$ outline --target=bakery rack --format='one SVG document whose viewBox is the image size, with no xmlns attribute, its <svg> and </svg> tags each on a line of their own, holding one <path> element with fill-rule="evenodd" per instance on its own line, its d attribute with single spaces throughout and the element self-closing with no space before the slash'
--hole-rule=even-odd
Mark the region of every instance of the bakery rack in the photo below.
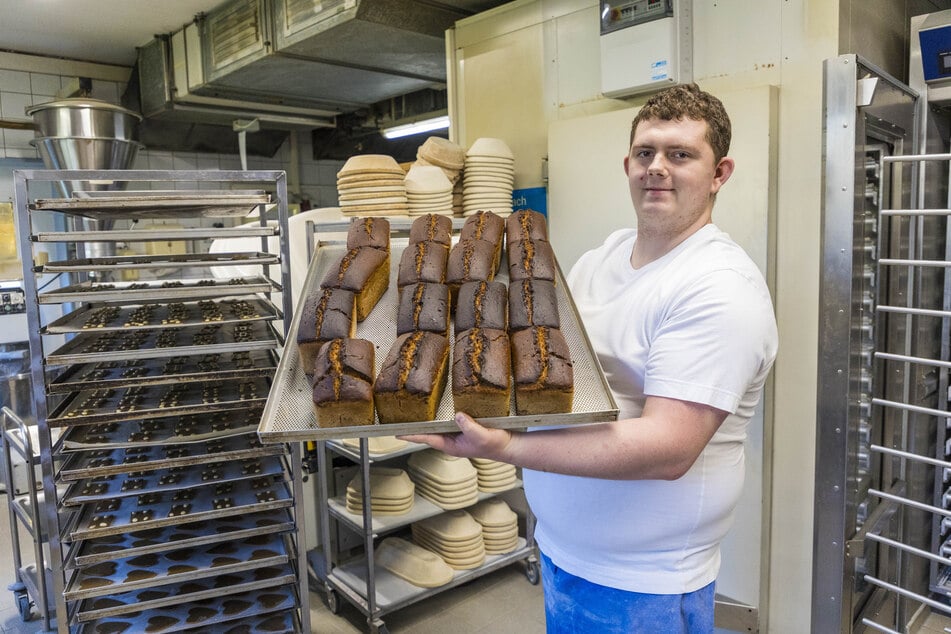
<svg viewBox="0 0 951 634">
<path fill-rule="evenodd" d="M 433 421 L 319 429 L 312 406 L 310 385 L 302 367 L 296 346 L 291 342 L 281 359 L 259 429 L 263 442 L 312 441 L 316 445 L 318 478 L 319 540 L 323 553 L 310 559 L 316 575 L 323 584 L 330 610 L 337 612 L 341 596 L 367 616 L 368 629 L 374 634 L 387 631 L 382 618 L 387 614 L 514 563 L 524 561 L 527 579 L 534 584 L 540 579 L 534 540 L 534 517 L 526 507 L 523 533 L 514 552 L 489 556 L 479 569 L 456 571 L 451 582 L 431 590 L 417 587 L 374 565 L 375 539 L 409 529 L 410 524 L 445 511 L 417 494 L 410 512 L 401 516 L 374 517 L 371 511 L 370 466 L 385 461 L 395 463 L 426 446 L 413 444 L 403 450 L 383 455 L 371 455 L 368 444 L 369 437 L 419 433 L 455 431 L 451 391 L 448 385 Z M 560 271 L 556 285 L 563 332 L 571 350 L 576 380 L 573 412 L 542 416 L 514 416 L 479 419 L 485 425 L 511 429 L 616 421 L 618 410 L 597 358 L 592 349 Z M 386 293 L 364 322 L 358 324 L 357 337 L 372 340 L 377 350 L 377 372 L 394 338 L 397 306 L 396 277 L 412 219 L 390 218 L 391 231 L 390 282 Z M 317 287 L 328 269 L 347 250 L 344 240 L 320 240 L 320 233 L 346 232 L 348 222 L 316 224 L 317 236 L 308 236 L 308 244 L 314 247 L 303 289 Z M 344 497 L 337 492 L 332 456 L 343 456 L 358 465 L 364 494 L 362 515 L 347 512 Z M 357 534 L 362 544 L 362 555 L 345 560 L 341 530 Z M 288 341 L 294 342 L 304 301 L 299 303 L 288 333 Z M 508 283 L 505 255 L 496 279 Z M 359 449 L 353 450 L 339 441 L 345 438 L 357 438 Z M 462 226 L 462 219 L 454 219 L 454 234 Z M 508 491 L 490 494 L 480 493 L 480 501 Z M 517 480 L 510 491 L 521 492 L 521 482 Z"/>
<path fill-rule="evenodd" d="M 296 444 L 261 444 L 256 431 L 284 343 L 292 298 L 288 292 L 287 197 L 285 172 L 276 171 L 15 170 L 14 175 L 17 239 L 23 261 L 35 409 L 43 477 L 42 518 L 48 541 L 51 590 L 58 632 L 221 630 L 308 632 L 306 557 L 302 551 L 301 458 Z M 210 240 L 224 236 L 260 238 L 260 250 L 208 254 Z M 49 198 L 56 183 L 90 183 L 90 191 L 73 191 L 70 198 Z M 108 192 L 97 189 L 104 181 L 120 185 Z M 119 242 L 134 254 L 116 253 Z"/>
</svg>

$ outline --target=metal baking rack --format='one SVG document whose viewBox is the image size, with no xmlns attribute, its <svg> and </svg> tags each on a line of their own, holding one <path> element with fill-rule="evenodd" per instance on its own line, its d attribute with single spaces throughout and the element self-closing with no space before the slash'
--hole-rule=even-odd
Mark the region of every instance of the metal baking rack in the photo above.
<svg viewBox="0 0 951 634">
<path fill-rule="evenodd" d="M 255 431 L 284 340 L 292 297 L 283 291 L 291 279 L 288 241 L 269 239 L 287 232 L 287 188 L 283 171 L 16 170 L 13 177 L 18 249 L 22 255 L 35 406 L 40 437 L 45 500 L 41 511 L 49 530 L 50 580 L 58 633 L 89 631 L 254 631 L 310 632 L 309 611 L 300 606 L 308 598 L 305 556 L 297 547 L 303 528 L 300 449 L 294 445 L 261 445 Z M 153 576 L 145 571 L 93 588 L 97 567 L 180 554 L 182 566 L 194 566 L 193 550 L 209 553 L 201 568 Z M 79 192 L 67 199 L 43 198 L 56 184 L 97 181 L 147 187 L 143 191 Z M 255 237 L 257 246 L 244 252 L 207 253 L 210 239 Z M 280 546 L 240 560 L 231 562 L 230 547 L 263 539 Z M 281 594 L 268 605 L 244 606 L 228 599 L 248 592 Z M 158 254 L 154 242 L 181 241 L 187 254 Z M 112 255 L 119 241 L 137 255 Z M 218 596 L 221 608 L 212 616 L 207 606 Z M 148 219 L 174 219 L 174 224 L 137 222 Z M 141 617 L 147 620 L 116 627 L 120 621 Z M 62 425 L 63 435 L 54 443 L 55 425 Z"/>
</svg>

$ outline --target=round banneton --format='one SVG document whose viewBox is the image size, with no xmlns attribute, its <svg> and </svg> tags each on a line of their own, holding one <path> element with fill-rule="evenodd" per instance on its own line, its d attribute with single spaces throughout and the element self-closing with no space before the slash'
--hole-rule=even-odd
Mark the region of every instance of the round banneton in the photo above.
<svg viewBox="0 0 951 634">
<path fill-rule="evenodd" d="M 503 140 L 489 137 L 483 137 L 477 139 L 470 147 L 467 152 L 467 157 L 477 156 L 488 157 L 499 157 L 503 158 L 514 159 L 514 155 L 508 145 Z"/>
<path fill-rule="evenodd" d="M 375 172 L 401 173 L 404 172 L 394 158 L 388 155 L 377 154 L 353 155 L 345 163 L 338 173 L 338 176 L 364 172 Z"/>
<path fill-rule="evenodd" d="M 463 167 L 466 156 L 466 149 L 442 137 L 428 137 L 421 146 L 417 149 L 417 156 L 424 158 L 436 165 L 448 168 L 452 168 L 459 169 Z"/>
</svg>

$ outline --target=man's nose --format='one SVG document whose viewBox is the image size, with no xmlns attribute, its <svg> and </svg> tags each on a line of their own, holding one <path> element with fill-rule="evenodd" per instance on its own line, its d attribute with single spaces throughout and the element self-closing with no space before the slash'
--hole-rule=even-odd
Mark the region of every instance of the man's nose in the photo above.
<svg viewBox="0 0 951 634">
<path fill-rule="evenodd" d="M 666 163 L 662 154 L 658 153 L 653 156 L 647 168 L 648 175 L 665 175 L 667 172 L 667 168 Z"/>
</svg>

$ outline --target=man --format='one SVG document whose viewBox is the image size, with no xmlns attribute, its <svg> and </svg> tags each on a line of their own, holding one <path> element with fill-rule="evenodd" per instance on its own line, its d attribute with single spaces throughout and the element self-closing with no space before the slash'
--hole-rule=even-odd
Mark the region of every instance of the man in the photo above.
<svg viewBox="0 0 951 634">
<path fill-rule="evenodd" d="M 485 457 L 521 466 L 529 504 L 536 516 L 549 632 L 713 632 L 714 581 L 719 568 L 719 543 L 727 532 L 743 484 L 745 432 L 776 354 L 777 334 L 769 293 L 760 271 L 738 245 L 711 223 L 715 196 L 733 174 L 734 162 L 729 156 L 730 121 L 720 101 L 693 85 L 681 85 L 651 97 L 633 120 L 630 149 L 623 162 L 637 219 L 637 228 L 617 230 L 599 247 L 580 257 L 567 281 L 620 409 L 618 422 L 517 433 L 483 427 L 464 414 L 456 414 L 461 433 L 410 437 L 457 456 Z"/>
</svg>

